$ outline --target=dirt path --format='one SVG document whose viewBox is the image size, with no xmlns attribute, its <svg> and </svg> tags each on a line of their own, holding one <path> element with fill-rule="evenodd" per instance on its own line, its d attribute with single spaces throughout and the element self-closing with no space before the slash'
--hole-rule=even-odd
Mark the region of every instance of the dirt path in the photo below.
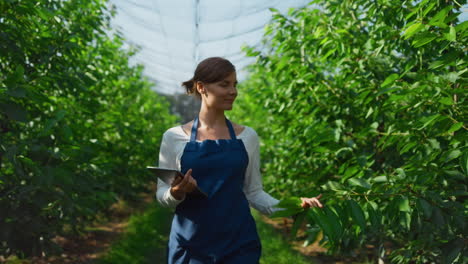
<svg viewBox="0 0 468 264">
<path fill-rule="evenodd" d="M 129 205 L 121 201 L 111 206 L 110 210 L 111 214 L 109 218 L 104 221 L 92 225 L 86 228 L 86 232 L 81 236 L 58 236 L 53 239 L 63 250 L 62 255 L 52 256 L 34 257 L 28 260 L 24 260 L 0 259 L 0 264 L 9 261 L 15 264 L 90 264 L 97 263 L 97 260 L 106 253 L 112 243 L 118 240 L 125 231 L 128 224 L 129 217 L 135 213 L 144 211 L 147 205 L 154 201 L 154 195 L 155 185 L 150 193 L 140 193 L 141 203 Z"/>
<path fill-rule="evenodd" d="M 86 264 L 95 263 L 95 260 L 102 256 L 114 241 L 116 241 L 125 230 L 127 223 L 126 218 L 120 218 L 122 219 L 110 221 L 104 225 L 94 226 L 92 231 L 88 231 L 83 237 L 56 237 L 55 242 L 59 244 L 63 249 L 64 253 L 59 256 L 52 256 L 39 258 L 37 257 L 32 259 L 30 263 L 39 264 L 73 264 Z"/>
</svg>

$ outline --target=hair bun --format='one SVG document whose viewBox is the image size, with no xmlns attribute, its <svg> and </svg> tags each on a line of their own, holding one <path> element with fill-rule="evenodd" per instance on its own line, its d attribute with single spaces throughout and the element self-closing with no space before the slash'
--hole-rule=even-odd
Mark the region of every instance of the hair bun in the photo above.
<svg viewBox="0 0 468 264">
<path fill-rule="evenodd" d="M 186 89 L 187 94 L 191 94 L 195 93 L 195 90 L 193 78 L 187 81 L 183 82 L 182 83 L 182 87 L 183 85 Z"/>
</svg>

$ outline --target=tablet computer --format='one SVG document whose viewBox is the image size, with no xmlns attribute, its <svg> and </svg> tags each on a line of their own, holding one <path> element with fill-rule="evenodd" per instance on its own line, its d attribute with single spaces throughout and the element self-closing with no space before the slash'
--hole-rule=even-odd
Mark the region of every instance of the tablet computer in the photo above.
<svg viewBox="0 0 468 264">
<path fill-rule="evenodd" d="M 154 173 L 155 176 L 160 179 L 167 184 L 171 186 L 174 181 L 178 178 L 182 178 L 185 176 L 180 171 L 173 169 L 164 168 L 151 166 L 147 166 L 146 168 Z M 200 195 L 204 197 L 208 197 L 207 194 L 198 187 L 197 187 L 192 193 L 196 195 Z"/>
<path fill-rule="evenodd" d="M 166 184 L 171 185 L 178 177 L 183 178 L 184 176 L 180 171 L 172 169 L 164 168 L 159 167 L 147 166 L 147 169 L 153 172 L 155 176 L 165 182 Z"/>
</svg>

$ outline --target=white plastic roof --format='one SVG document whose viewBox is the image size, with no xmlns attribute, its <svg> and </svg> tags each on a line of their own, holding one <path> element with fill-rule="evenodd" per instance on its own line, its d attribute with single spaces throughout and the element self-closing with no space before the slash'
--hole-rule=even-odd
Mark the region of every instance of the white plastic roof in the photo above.
<svg viewBox="0 0 468 264">
<path fill-rule="evenodd" d="M 271 7 L 278 9 L 283 14 L 287 13 L 288 8 L 305 6 L 310 1 L 298 0 L 138 0 L 108 0 L 111 4 L 115 5 L 117 13 L 112 22 L 113 27 L 119 30 L 126 39 L 128 44 L 139 46 L 141 50 L 132 58 L 132 63 L 139 63 L 145 65 L 144 74 L 156 82 L 156 90 L 161 93 L 168 94 L 181 93 L 185 90 L 179 85 L 192 77 L 197 64 L 206 57 L 219 56 L 229 59 L 236 67 L 239 81 L 244 79 L 246 74 L 242 69 L 247 65 L 253 62 L 254 58 L 247 58 L 241 50 L 241 45 L 259 46 L 266 24 L 271 20 Z"/>
</svg>

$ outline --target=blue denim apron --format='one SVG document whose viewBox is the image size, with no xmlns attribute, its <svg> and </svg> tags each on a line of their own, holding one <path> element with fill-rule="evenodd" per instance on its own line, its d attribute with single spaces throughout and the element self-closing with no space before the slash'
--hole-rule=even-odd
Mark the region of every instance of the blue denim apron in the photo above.
<svg viewBox="0 0 468 264">
<path fill-rule="evenodd" d="M 176 207 L 169 238 L 168 251 L 168 264 L 197 264 L 220 263 L 226 264 L 231 263 L 254 264 L 259 263 L 261 252 L 261 245 L 257 232 L 255 222 L 251 214 L 248 202 L 243 192 L 243 184 L 245 176 L 245 172 L 249 162 L 248 155 L 242 140 L 236 138 L 231 122 L 226 118 L 226 122 L 232 139 L 205 140 L 201 142 L 196 141 L 198 122 L 198 115 L 194 120 L 192 128 L 190 141 L 186 144 L 181 160 L 181 170 L 184 175 L 192 167 L 192 175 L 196 180 L 199 187 L 208 194 L 208 197 L 202 197 L 191 193 L 187 194 L 185 200 Z"/>
</svg>

